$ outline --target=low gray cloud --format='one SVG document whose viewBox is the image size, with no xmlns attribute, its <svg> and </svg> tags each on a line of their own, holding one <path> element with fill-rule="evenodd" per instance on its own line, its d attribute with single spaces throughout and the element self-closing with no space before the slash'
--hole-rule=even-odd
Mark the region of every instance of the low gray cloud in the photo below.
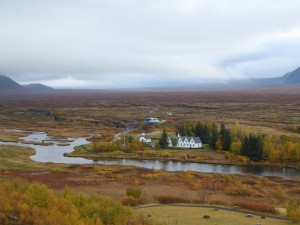
<svg viewBox="0 0 300 225">
<path fill-rule="evenodd" d="M 12 0 L 8 1 L 0 0 L 0 72 L 8 75 L 21 83 L 40 82 L 57 87 L 93 88 L 163 86 L 192 83 L 193 84 L 215 81 L 222 82 L 232 79 L 246 79 L 250 77 L 258 77 L 279 76 L 299 66 L 300 34 L 300 2 L 296 0 L 285 1 L 281 0 L 220 0 L 156 0 L 148 1 L 128 0 L 124 1 L 108 0 L 26 0 Z"/>
</svg>

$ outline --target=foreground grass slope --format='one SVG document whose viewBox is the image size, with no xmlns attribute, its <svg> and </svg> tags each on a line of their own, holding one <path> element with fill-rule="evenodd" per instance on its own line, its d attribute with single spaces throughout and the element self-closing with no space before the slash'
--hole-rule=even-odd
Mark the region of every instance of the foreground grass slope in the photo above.
<svg viewBox="0 0 300 225">
<path fill-rule="evenodd" d="M 221 210 L 217 210 L 206 208 L 200 208 L 180 206 L 155 206 L 157 207 L 140 208 L 136 208 L 135 211 L 141 213 L 146 216 L 155 220 L 163 222 L 170 225 L 174 224 L 179 225 L 199 225 L 197 224 L 206 225 L 233 225 L 237 224 L 248 225 L 258 224 L 269 225 L 286 225 L 291 224 L 290 222 L 267 218 L 268 219 L 263 219 L 259 216 L 254 216 L 253 218 L 249 218 L 244 214 L 236 212 L 232 212 Z M 210 216 L 210 219 L 203 219 L 204 214 Z"/>
</svg>

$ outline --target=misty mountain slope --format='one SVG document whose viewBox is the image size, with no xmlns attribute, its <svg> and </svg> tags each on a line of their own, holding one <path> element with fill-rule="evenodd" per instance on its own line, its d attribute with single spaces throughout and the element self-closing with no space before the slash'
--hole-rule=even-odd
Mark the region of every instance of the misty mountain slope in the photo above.
<svg viewBox="0 0 300 225">
<path fill-rule="evenodd" d="M 6 76 L 2 75 L 0 75 L 0 91 L 25 91 L 26 89 L 26 88 L 14 81 L 10 78 Z"/>
<path fill-rule="evenodd" d="M 43 92 L 54 91 L 54 89 L 48 86 L 38 83 L 32 83 L 34 84 L 22 85 L 25 87 L 31 90 L 32 91 L 41 91 Z"/>
<path fill-rule="evenodd" d="M 229 83 L 229 87 L 255 88 L 272 87 L 287 85 L 300 85 L 300 66 L 299 68 L 280 77 L 262 78 L 252 78 L 248 80 L 244 80 L 242 81 L 238 80 L 234 80 Z"/>
<path fill-rule="evenodd" d="M 295 70 L 289 73 L 288 73 L 282 77 L 284 80 L 284 84 L 295 84 L 300 83 L 300 67 Z"/>
</svg>

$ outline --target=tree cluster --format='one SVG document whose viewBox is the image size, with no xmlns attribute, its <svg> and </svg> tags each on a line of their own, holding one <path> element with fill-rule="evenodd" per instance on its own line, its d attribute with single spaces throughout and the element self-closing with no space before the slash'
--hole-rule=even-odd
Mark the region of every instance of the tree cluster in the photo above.
<svg viewBox="0 0 300 225">
<path fill-rule="evenodd" d="M 250 136 L 245 136 L 244 139 L 243 143 L 241 148 L 240 155 L 248 157 L 251 161 L 255 162 L 259 162 L 263 160 L 263 141 L 262 136 L 257 135 L 253 134 L 248 135 Z"/>
<path fill-rule="evenodd" d="M 208 124 L 204 124 L 200 122 L 196 122 L 198 123 L 194 126 L 180 126 L 177 128 L 177 132 L 182 136 L 195 136 L 200 138 L 203 144 L 208 144 L 212 149 L 219 150 L 224 150 L 229 151 L 232 142 L 232 138 L 231 134 L 230 129 L 226 129 L 224 123 L 222 123 L 220 130 L 218 130 L 216 125 L 213 123 L 209 125 Z"/>
</svg>

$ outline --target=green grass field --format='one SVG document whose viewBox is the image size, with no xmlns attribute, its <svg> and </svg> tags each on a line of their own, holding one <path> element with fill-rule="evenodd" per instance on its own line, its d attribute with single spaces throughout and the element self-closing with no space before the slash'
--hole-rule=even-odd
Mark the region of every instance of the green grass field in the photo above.
<svg viewBox="0 0 300 225">
<path fill-rule="evenodd" d="M 260 216 L 255 216 L 251 218 L 246 217 L 246 214 L 236 212 L 232 212 L 223 210 L 217 210 L 209 208 L 197 208 L 193 207 L 173 206 L 153 206 L 155 207 L 141 208 L 136 208 L 135 211 L 140 213 L 155 220 L 160 222 L 164 222 L 168 225 L 199 225 L 197 224 L 206 225 L 253 225 L 257 224 L 268 225 L 285 225 L 290 224 L 290 222 L 267 218 L 262 220 Z M 209 215 L 211 219 L 204 219 L 203 216 L 205 215 Z"/>
<path fill-rule="evenodd" d="M 44 170 L 48 168 L 42 163 L 38 163 L 33 161 L 29 158 L 30 156 L 35 154 L 35 150 L 29 147 L 13 146 L 0 145 L 0 169 L 22 170 Z"/>
</svg>

